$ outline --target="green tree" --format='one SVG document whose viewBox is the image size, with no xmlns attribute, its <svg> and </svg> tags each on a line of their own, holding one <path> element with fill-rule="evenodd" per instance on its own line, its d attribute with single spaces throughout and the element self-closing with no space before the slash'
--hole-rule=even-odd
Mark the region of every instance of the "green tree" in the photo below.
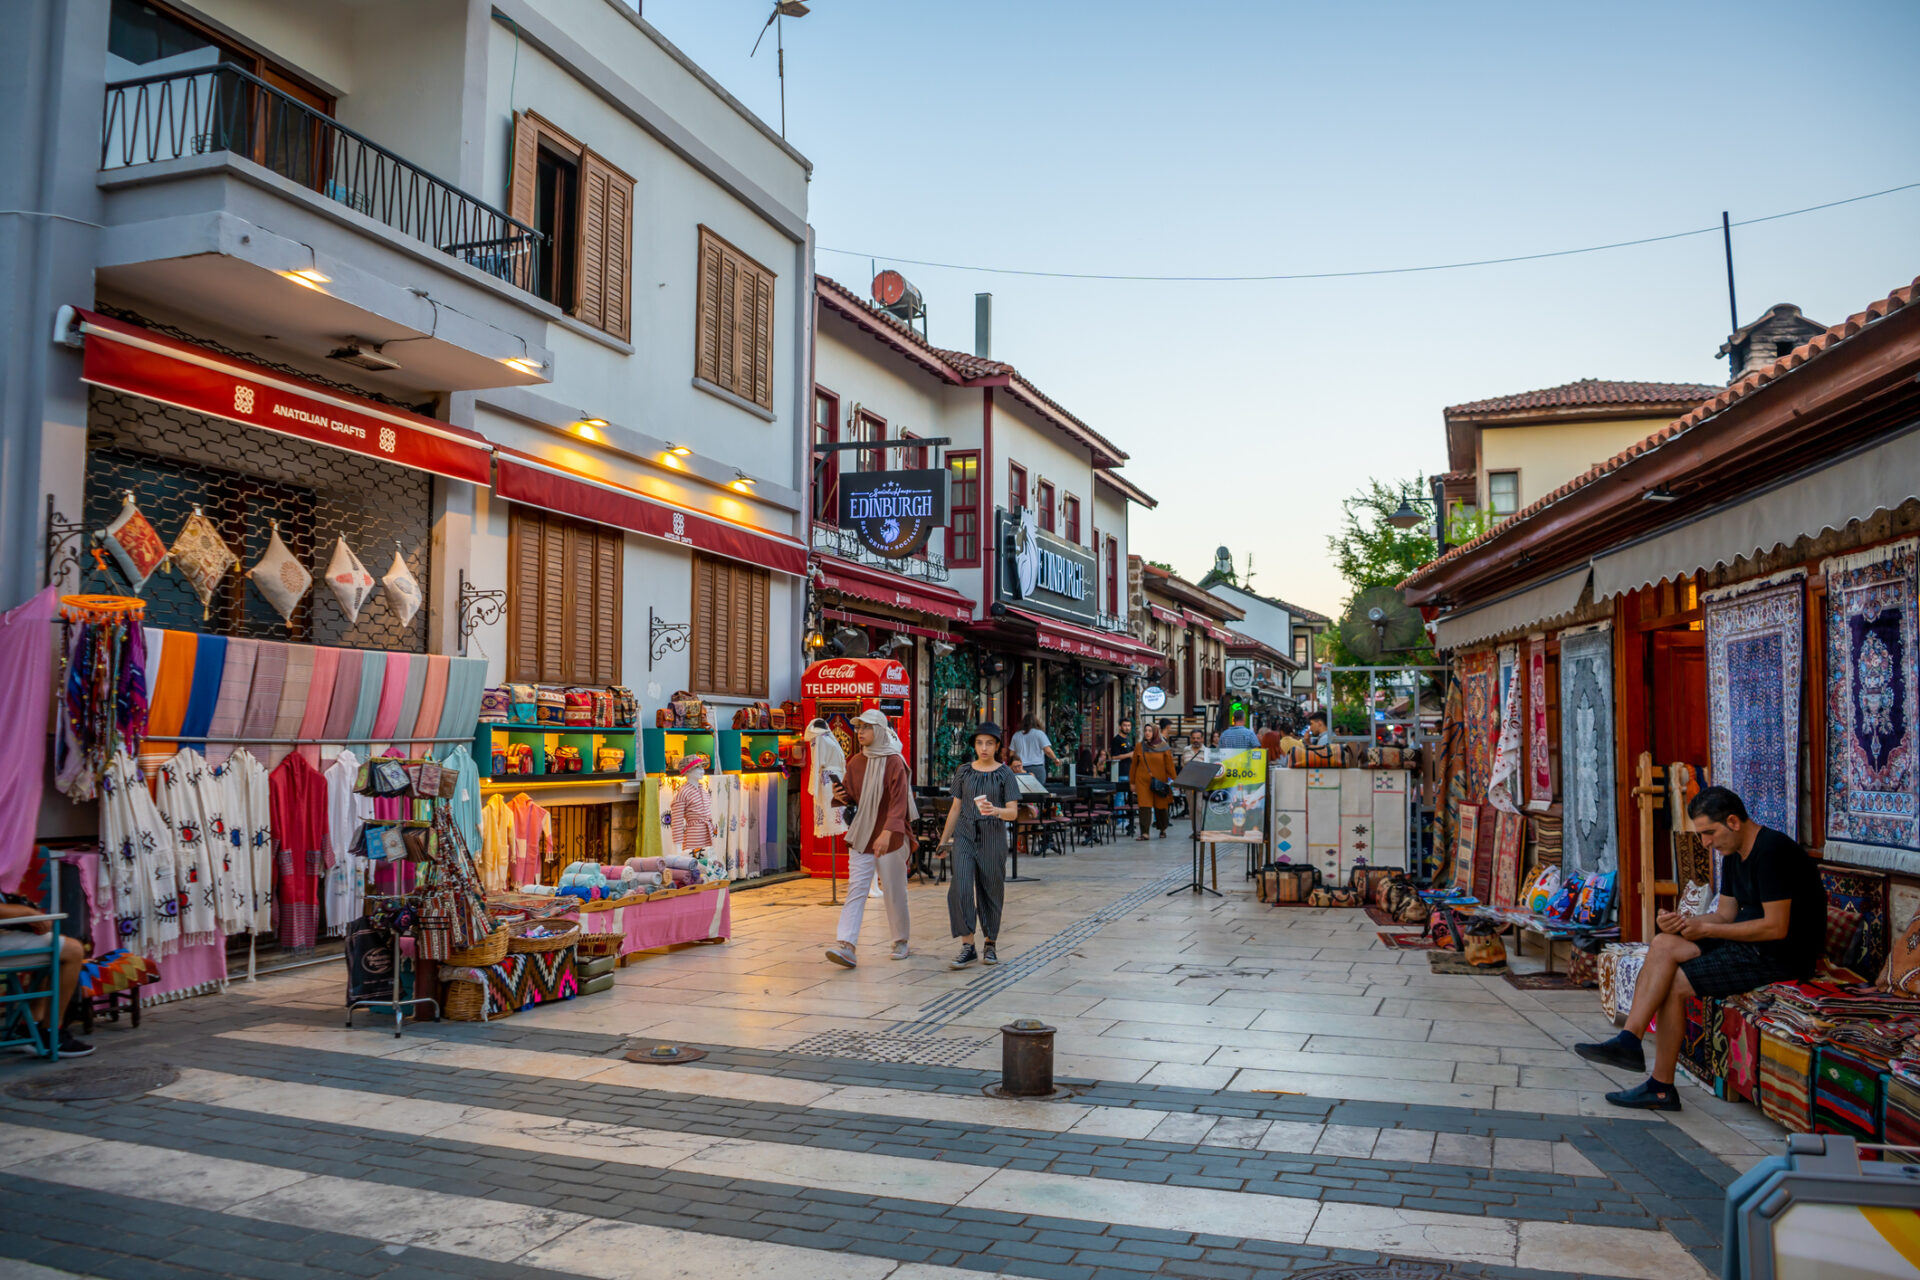
<svg viewBox="0 0 1920 1280">
<path fill-rule="evenodd" d="M 1349 590 L 1341 611 L 1343 618 L 1361 592 L 1377 586 L 1396 587 L 1410 572 L 1435 558 L 1433 515 L 1427 510 L 1425 522 L 1410 529 L 1398 529 L 1388 522 L 1388 516 L 1399 508 L 1403 495 L 1419 495 L 1430 489 L 1422 477 L 1408 483 L 1387 483 L 1371 478 L 1365 488 L 1344 501 L 1341 529 L 1327 540 L 1336 565 Z M 1392 665 L 1437 666 L 1436 658 L 1424 634 L 1414 650 L 1370 661 L 1349 650 L 1337 625 L 1320 637 L 1321 659 L 1334 666 Z M 1336 681 L 1336 703 L 1348 703 L 1365 693 L 1365 678 L 1349 677 Z M 1335 717 L 1361 721 L 1365 714 L 1342 716 L 1343 706 L 1334 707 Z"/>
</svg>

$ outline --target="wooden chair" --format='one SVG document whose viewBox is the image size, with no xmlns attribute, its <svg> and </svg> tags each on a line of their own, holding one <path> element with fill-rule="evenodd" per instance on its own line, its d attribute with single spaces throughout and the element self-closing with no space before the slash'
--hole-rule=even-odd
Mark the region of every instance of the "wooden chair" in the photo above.
<svg viewBox="0 0 1920 1280">
<path fill-rule="evenodd" d="M 11 918 L 7 923 L 14 926 L 47 923 L 50 927 L 46 935 L 33 935 L 42 944 L 0 955 L 0 1049 L 25 1047 L 35 1054 L 57 1062 L 59 1054 L 59 1028 L 65 1010 L 58 1007 L 60 956 L 63 938 L 57 924 L 66 918 L 63 912 Z M 38 999 L 47 1001 L 48 1011 L 44 1026 L 32 1015 L 31 1004 Z"/>
</svg>

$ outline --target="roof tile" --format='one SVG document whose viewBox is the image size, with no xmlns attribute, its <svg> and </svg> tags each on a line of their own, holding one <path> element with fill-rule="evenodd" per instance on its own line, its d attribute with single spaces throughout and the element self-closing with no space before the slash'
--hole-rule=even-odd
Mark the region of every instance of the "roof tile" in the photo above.
<svg viewBox="0 0 1920 1280">
<path fill-rule="evenodd" d="M 1530 410 L 1604 406 L 1662 405 L 1702 401 L 1715 394 L 1721 388 L 1706 384 L 1584 379 L 1559 386 L 1470 402 L 1449 407 L 1444 410 L 1446 417 Z"/>
</svg>

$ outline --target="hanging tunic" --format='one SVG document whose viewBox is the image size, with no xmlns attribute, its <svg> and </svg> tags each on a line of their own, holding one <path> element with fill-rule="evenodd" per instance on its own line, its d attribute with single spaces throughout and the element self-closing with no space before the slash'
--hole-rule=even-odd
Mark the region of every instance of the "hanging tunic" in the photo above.
<svg viewBox="0 0 1920 1280">
<path fill-rule="evenodd" d="M 547 864 L 553 853 L 551 820 L 548 812 L 523 792 L 514 796 L 509 804 L 514 833 L 511 876 L 513 883 L 544 882 Z"/>
<path fill-rule="evenodd" d="M 326 786 L 328 835 L 325 866 L 330 870 L 355 852 L 365 822 L 374 816 L 374 798 L 358 794 L 355 789 L 361 761 L 351 749 L 343 749 L 323 774 Z M 339 923 L 330 914 L 329 923 Z"/>
<path fill-rule="evenodd" d="M 248 897 L 242 930 L 265 934 L 272 928 L 273 858 L 268 770 L 246 747 L 236 750 L 219 772 L 228 791 L 227 822 L 237 865 L 244 865 Z"/>
<path fill-rule="evenodd" d="M 155 796 L 156 805 L 174 839 L 174 867 L 179 905 L 182 946 L 199 946 L 218 939 L 221 893 L 215 870 L 215 861 L 208 838 L 208 817 L 200 808 L 200 782 L 206 768 L 205 759 L 193 747 L 183 747 L 159 766 Z"/>
<path fill-rule="evenodd" d="M 282 944 L 294 949 L 312 948 L 317 936 L 318 876 L 328 837 L 325 779 L 303 755 L 296 751 L 285 758 L 269 778 L 271 823 L 276 845 L 276 932 Z"/>
<path fill-rule="evenodd" d="M 179 905 L 173 866 L 173 844 L 166 825 L 147 790 L 143 773 L 126 751 L 116 751 L 101 782 L 103 844 L 113 889 L 114 914 L 120 947 L 153 960 L 175 953 L 179 946 Z"/>
<path fill-rule="evenodd" d="M 251 851 L 243 842 L 244 796 L 237 796 L 226 778 L 230 768 L 224 760 L 220 765 L 203 764 L 197 771 L 193 784 L 203 825 L 202 834 L 218 894 L 216 909 L 218 931 L 225 937 L 249 931 L 252 925 L 254 895 Z"/>
<path fill-rule="evenodd" d="M 441 756 L 442 767 L 455 771 L 457 779 L 455 793 L 447 806 L 470 851 L 482 848 L 481 822 L 482 803 L 479 772 L 470 748 L 465 744 L 458 744 Z"/>
<path fill-rule="evenodd" d="M 479 844 L 482 882 L 488 891 L 508 889 L 517 865 L 514 858 L 516 833 L 512 811 L 503 798 L 496 794 L 488 800 L 481 812 Z M 534 882 L 513 877 L 511 886 L 515 887 Z"/>
<path fill-rule="evenodd" d="M 690 854 L 712 847 L 715 837 L 712 799 L 699 781 L 682 780 L 669 809 L 670 827 L 678 852 Z"/>
</svg>

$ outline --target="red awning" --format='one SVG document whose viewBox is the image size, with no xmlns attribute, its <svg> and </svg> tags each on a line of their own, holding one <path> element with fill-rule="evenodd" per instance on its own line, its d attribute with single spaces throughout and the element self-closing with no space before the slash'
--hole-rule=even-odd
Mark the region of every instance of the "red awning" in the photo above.
<svg viewBox="0 0 1920 1280">
<path fill-rule="evenodd" d="M 845 596 L 913 611 L 944 621 L 969 621 L 973 615 L 973 600 L 952 589 L 911 579 L 837 558 L 823 558 L 818 563 L 820 588 Z"/>
<path fill-rule="evenodd" d="M 1167 609 L 1157 605 L 1148 604 L 1152 617 L 1169 624 L 1184 627 L 1188 624 L 1186 618 L 1180 611 Z"/>
<path fill-rule="evenodd" d="M 1037 642 L 1040 648 L 1122 666 L 1151 665 L 1163 660 L 1159 651 L 1122 636 L 1105 633 L 1009 607 L 1007 612 L 1035 625 L 1038 629 Z"/>
<path fill-rule="evenodd" d="M 86 341 L 81 379 L 93 385 L 479 485 L 490 481 L 491 446 L 484 437 L 457 427 L 173 339 L 140 326 L 76 309 Z"/>
<path fill-rule="evenodd" d="M 924 637 L 929 639 L 952 642 L 954 637 L 948 632 L 890 619 L 843 609 L 822 608 L 821 617 L 829 620 L 846 622 L 855 625 Z"/>
<path fill-rule="evenodd" d="M 1232 643 L 1232 634 L 1203 615 L 1191 610 L 1183 609 L 1182 613 L 1191 625 L 1199 628 L 1212 638 L 1223 643 Z"/>
<path fill-rule="evenodd" d="M 493 488 L 502 498 L 651 536 L 694 549 L 799 576 L 806 572 L 807 550 L 801 543 L 783 534 L 731 522 L 657 499 L 634 490 L 567 469 L 502 446 L 497 449 L 497 474 Z"/>
</svg>

